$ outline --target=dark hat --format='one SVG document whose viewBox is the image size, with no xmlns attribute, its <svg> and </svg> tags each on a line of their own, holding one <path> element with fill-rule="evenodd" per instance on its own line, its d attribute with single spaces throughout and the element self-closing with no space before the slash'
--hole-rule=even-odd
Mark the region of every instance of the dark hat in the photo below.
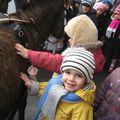
<svg viewBox="0 0 120 120">
<path fill-rule="evenodd" d="M 110 10 L 113 6 L 113 4 L 111 0 L 103 0 L 101 2 L 105 3 L 109 6 Z"/>
<path fill-rule="evenodd" d="M 94 3 L 93 2 L 92 0 L 83 0 L 81 1 L 81 5 L 83 5 L 88 6 L 92 8 Z"/>
</svg>

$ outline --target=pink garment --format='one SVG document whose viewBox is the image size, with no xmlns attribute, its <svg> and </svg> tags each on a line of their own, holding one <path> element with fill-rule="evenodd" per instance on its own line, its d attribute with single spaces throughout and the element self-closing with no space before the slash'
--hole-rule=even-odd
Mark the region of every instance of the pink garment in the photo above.
<svg viewBox="0 0 120 120">
<path fill-rule="evenodd" d="M 93 53 L 96 65 L 95 72 L 96 73 L 97 73 L 103 70 L 104 65 L 105 63 L 105 59 L 102 53 L 102 49 L 100 48 L 96 48 L 98 49 L 91 49 L 90 51 Z"/>
<path fill-rule="evenodd" d="M 30 61 L 34 66 L 48 70 L 53 72 L 60 73 L 60 67 L 62 62 L 63 56 L 60 54 L 53 54 L 45 52 L 35 51 L 29 50 L 28 52 L 28 56 Z M 89 50 L 93 53 L 95 60 L 96 66 L 95 73 L 97 73 L 103 70 L 104 65 L 105 61 L 104 56 L 103 56 L 101 48 L 97 48 L 99 49 L 93 49 Z"/>
<path fill-rule="evenodd" d="M 112 20 L 109 25 L 106 31 L 106 36 L 109 38 L 113 36 L 113 39 L 115 34 L 115 33 L 120 23 L 120 20 Z"/>
<path fill-rule="evenodd" d="M 105 5 L 103 2 L 96 2 L 93 7 L 96 11 L 97 10 L 99 9 L 104 10 L 106 6 Z"/>
<path fill-rule="evenodd" d="M 120 21 L 120 20 L 112 20 L 109 26 L 109 27 L 113 29 L 117 29 L 119 25 Z"/>
<path fill-rule="evenodd" d="M 114 11 L 115 15 L 116 13 L 120 15 L 120 4 L 118 4 Z"/>
</svg>

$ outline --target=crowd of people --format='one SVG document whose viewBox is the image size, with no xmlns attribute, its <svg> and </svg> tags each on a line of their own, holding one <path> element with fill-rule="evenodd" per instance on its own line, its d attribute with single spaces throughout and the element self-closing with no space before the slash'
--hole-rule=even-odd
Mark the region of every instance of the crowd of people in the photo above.
<svg viewBox="0 0 120 120">
<path fill-rule="evenodd" d="M 119 63 L 120 55 L 119 50 L 120 52 L 120 35 L 119 37 L 120 31 L 120 27 L 119 23 L 120 17 L 120 1 L 118 0 L 114 1 L 110 0 L 102 0 L 98 1 L 88 0 L 80 0 L 82 1 L 76 0 L 64 0 L 64 10 L 66 14 L 65 18 L 67 22 L 66 23 L 72 18 L 79 15 L 84 14 L 85 14 L 93 21 L 97 28 L 98 32 L 98 40 L 103 42 L 103 46 L 101 46 L 102 48 L 102 52 L 105 58 L 105 64 L 104 69 L 108 70 L 109 72 L 113 71 Z"/>
<path fill-rule="evenodd" d="M 40 96 L 38 107 L 38 111 L 35 116 L 35 120 L 98 120 L 120 120 L 120 69 L 119 65 L 120 59 L 120 1 L 103 0 L 99 1 L 85 0 L 64 0 L 64 28 L 65 36 L 62 41 L 63 41 L 63 45 L 58 55 L 55 53 L 55 49 L 51 52 L 52 49 L 47 49 L 44 52 L 27 49 L 25 47 L 18 43 L 14 46 L 17 51 L 17 54 L 30 61 L 33 66 L 28 72 L 34 76 L 30 77 L 24 73 L 20 73 L 20 77 L 25 83 L 28 88 L 28 93 L 31 95 L 36 95 Z M 37 82 L 35 76 L 37 72 L 36 67 L 45 69 L 54 72 L 52 78 L 47 82 Z M 95 83 L 93 79 L 95 73 L 98 73 L 104 69 L 111 73 L 102 81 L 100 85 L 96 87 Z M 49 39 L 52 40 L 55 37 L 50 34 Z M 46 44 L 45 48 L 49 48 Z M 67 43 L 67 42 L 69 42 L 69 47 Z M 32 68 L 34 69 L 32 72 Z"/>
</svg>

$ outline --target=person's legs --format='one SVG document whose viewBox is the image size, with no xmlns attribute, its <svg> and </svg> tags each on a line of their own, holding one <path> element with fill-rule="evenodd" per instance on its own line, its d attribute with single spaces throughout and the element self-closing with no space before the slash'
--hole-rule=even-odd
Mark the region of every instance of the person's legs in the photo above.
<svg viewBox="0 0 120 120">
<path fill-rule="evenodd" d="M 110 66 L 108 71 L 111 72 L 114 70 L 115 65 L 117 61 L 117 59 L 112 59 Z"/>
</svg>

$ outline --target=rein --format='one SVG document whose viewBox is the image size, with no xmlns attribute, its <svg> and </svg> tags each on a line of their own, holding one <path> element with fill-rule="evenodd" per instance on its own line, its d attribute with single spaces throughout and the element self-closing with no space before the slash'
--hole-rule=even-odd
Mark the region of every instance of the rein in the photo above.
<svg viewBox="0 0 120 120">
<path fill-rule="evenodd" d="M 40 36 L 41 38 L 39 31 L 36 26 L 33 18 L 29 17 L 31 18 L 29 18 L 23 14 L 20 14 L 23 16 L 20 16 L 16 14 L 11 14 L 11 16 L 3 14 L 0 14 L 0 24 L 6 27 L 15 34 L 16 37 L 24 47 L 33 49 L 38 50 L 43 50 L 44 44 L 43 44 L 41 40 L 40 42 Z M 34 42 L 31 41 L 33 40 Z"/>
<path fill-rule="evenodd" d="M 31 21 L 18 19 L 9 17 L 7 18 L 0 18 L 0 22 L 9 22 L 13 21 L 17 22 L 30 23 L 31 23 Z"/>
<path fill-rule="evenodd" d="M 34 23 L 33 19 L 31 18 L 28 20 L 21 19 L 15 18 L 11 16 L 7 15 L 9 14 L 4 14 L 0 13 L 0 23 L 5 23 L 14 22 L 27 23 Z"/>
</svg>

